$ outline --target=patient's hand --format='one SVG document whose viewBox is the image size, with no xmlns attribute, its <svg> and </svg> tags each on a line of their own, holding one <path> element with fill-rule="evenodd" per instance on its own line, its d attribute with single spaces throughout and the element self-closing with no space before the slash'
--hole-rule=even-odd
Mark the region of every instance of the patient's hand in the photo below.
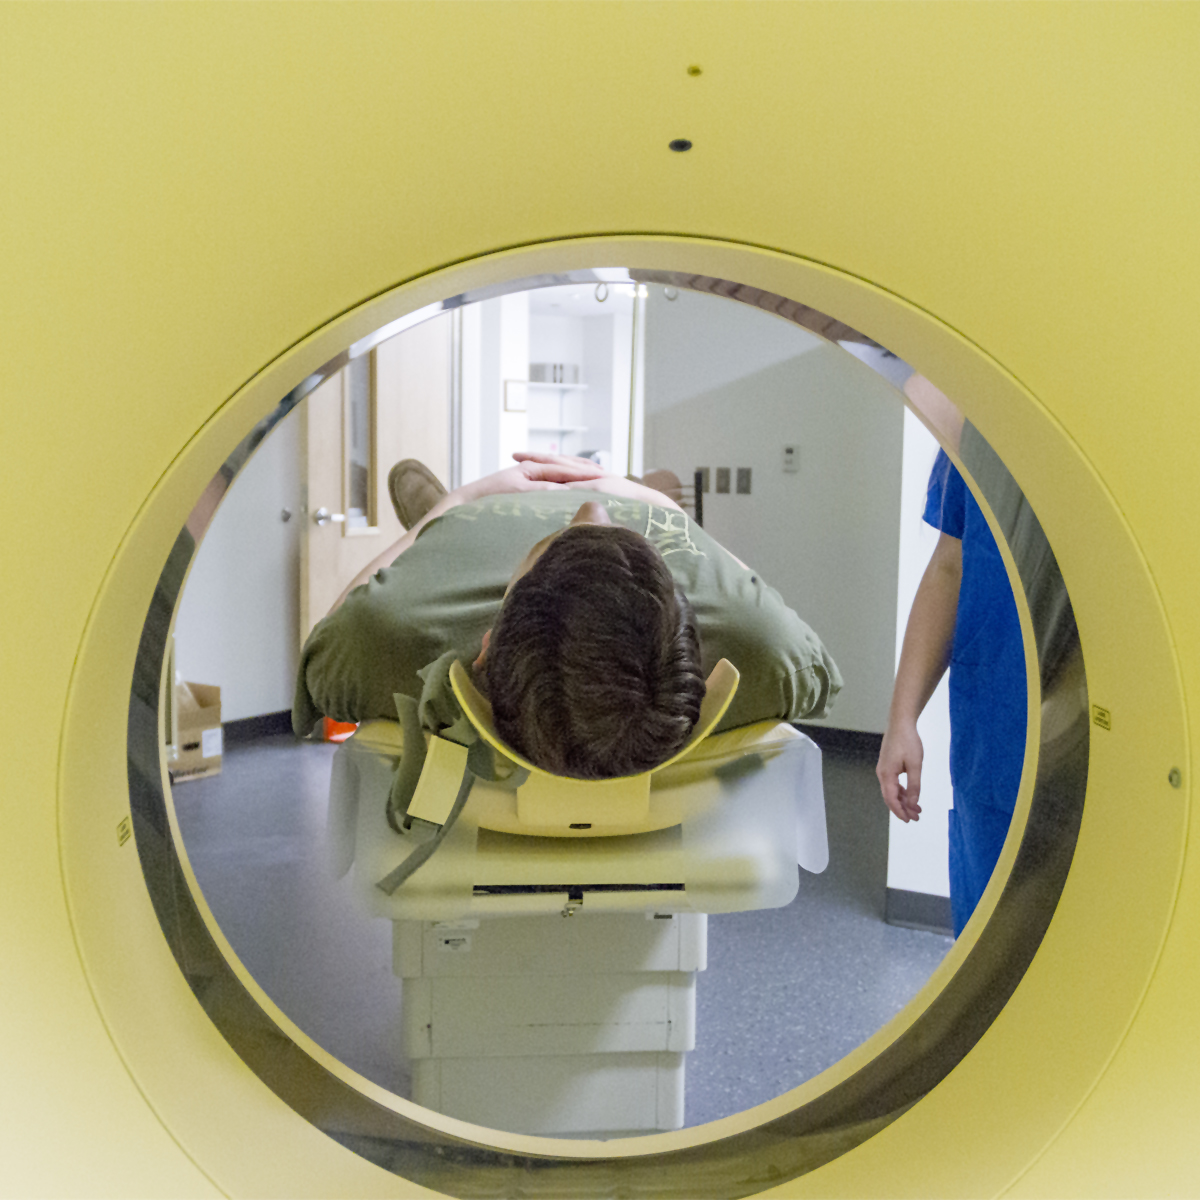
<svg viewBox="0 0 1200 1200">
<path fill-rule="evenodd" d="M 607 473 L 592 460 L 579 457 L 537 452 L 516 452 L 513 456 L 524 468 L 537 464 L 540 469 L 555 470 L 574 473 L 566 485 L 576 489 L 589 490 L 621 498 L 630 499 L 683 511 L 673 499 L 650 487 L 615 474 Z"/>
<path fill-rule="evenodd" d="M 594 460 L 578 456 L 571 456 L 539 451 L 516 451 L 512 456 L 518 463 L 530 463 L 568 468 L 580 472 L 579 478 L 598 478 L 606 473 Z"/>
<path fill-rule="evenodd" d="M 602 468 L 589 460 L 556 455 L 519 452 L 513 456 L 518 460 L 517 465 L 494 473 L 463 487 L 458 502 L 466 502 L 493 495 L 536 490 L 556 490 L 578 485 L 603 474 Z"/>
</svg>

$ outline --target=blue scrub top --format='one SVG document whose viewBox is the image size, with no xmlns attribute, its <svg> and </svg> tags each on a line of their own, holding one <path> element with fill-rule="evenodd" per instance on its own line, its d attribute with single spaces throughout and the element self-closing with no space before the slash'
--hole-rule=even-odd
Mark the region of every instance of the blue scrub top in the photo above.
<svg viewBox="0 0 1200 1200">
<path fill-rule="evenodd" d="M 950 770 L 956 806 L 980 804 L 1012 814 L 1023 768 L 1027 718 L 1027 692 L 1023 645 L 1015 601 L 1001 556 L 978 504 L 944 451 L 940 451 L 930 476 L 924 520 L 935 528 L 963 541 L 962 576 L 950 668 L 949 697 L 951 731 Z"/>
</svg>

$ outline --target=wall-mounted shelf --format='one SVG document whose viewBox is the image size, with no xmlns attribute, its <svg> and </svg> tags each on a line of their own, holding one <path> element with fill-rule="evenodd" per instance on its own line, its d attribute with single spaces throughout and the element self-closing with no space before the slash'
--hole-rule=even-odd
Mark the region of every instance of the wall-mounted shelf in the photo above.
<svg viewBox="0 0 1200 1200">
<path fill-rule="evenodd" d="M 549 390 L 558 392 L 586 390 L 588 385 L 583 383 L 553 383 L 535 382 L 519 379 L 504 379 L 502 383 L 503 387 L 503 409 L 507 412 L 519 412 L 528 411 L 521 388 L 532 388 Z M 516 391 L 510 394 L 510 387 L 516 386 Z"/>
</svg>

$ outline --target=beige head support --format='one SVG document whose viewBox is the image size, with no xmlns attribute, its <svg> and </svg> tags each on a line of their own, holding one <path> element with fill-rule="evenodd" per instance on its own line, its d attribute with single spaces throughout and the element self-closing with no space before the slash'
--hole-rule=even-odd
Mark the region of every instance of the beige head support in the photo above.
<svg viewBox="0 0 1200 1200">
<path fill-rule="evenodd" d="M 475 687 L 461 663 L 455 662 L 450 669 L 450 682 L 461 707 L 480 736 L 499 753 L 529 772 L 529 777 L 517 792 L 518 818 L 522 826 L 556 828 L 573 825 L 633 827 L 645 822 L 649 816 L 651 776 L 685 756 L 713 731 L 725 713 L 739 684 L 739 671 L 726 659 L 719 660 L 708 678 L 699 717 L 689 739 L 677 753 L 648 772 L 602 780 L 584 780 L 552 774 L 530 762 L 504 742 L 495 730 L 490 704 Z"/>
</svg>

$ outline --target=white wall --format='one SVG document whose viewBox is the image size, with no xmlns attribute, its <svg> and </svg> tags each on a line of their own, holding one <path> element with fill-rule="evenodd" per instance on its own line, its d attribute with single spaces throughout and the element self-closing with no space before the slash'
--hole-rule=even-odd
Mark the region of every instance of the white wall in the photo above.
<svg viewBox="0 0 1200 1200">
<path fill-rule="evenodd" d="M 501 299 L 497 298 L 471 306 L 478 314 L 477 396 L 478 433 L 474 443 L 477 457 L 468 462 L 466 449 L 470 436 L 466 431 L 472 419 L 465 409 L 463 416 L 464 438 L 463 482 L 469 482 L 498 470 L 500 462 L 500 423 L 502 406 L 501 359 L 502 337 L 502 316 Z M 468 391 L 466 380 L 473 366 L 468 357 L 468 349 L 472 344 L 468 334 L 467 317 L 464 312 L 464 337 L 463 390 L 465 402 Z"/>
<path fill-rule="evenodd" d="M 618 475 L 629 475 L 629 433 L 632 375 L 631 364 L 633 331 L 632 317 L 621 313 L 613 317 L 609 374 L 611 379 L 611 414 L 610 421 L 611 455 L 611 470 Z"/>
<path fill-rule="evenodd" d="M 503 380 L 528 380 L 530 323 L 529 293 L 519 292 L 503 296 L 492 302 L 498 305 L 500 314 L 499 347 L 499 366 L 501 385 Z M 526 411 L 501 411 L 499 415 L 498 450 L 496 466 L 490 469 L 500 469 L 513 465 L 512 453 L 526 449 L 528 445 L 528 421 Z"/>
<path fill-rule="evenodd" d="M 640 300 L 634 303 L 630 328 L 630 349 L 631 373 L 629 393 L 629 434 L 627 464 L 627 473 L 639 478 L 656 465 L 645 458 L 649 422 L 646 404 L 646 361 L 647 297 L 650 290 L 639 284 L 637 289 Z"/>
<path fill-rule="evenodd" d="M 479 478 L 483 472 L 480 468 L 482 448 L 482 416 L 481 412 L 483 315 L 481 303 L 463 306 L 459 311 L 460 327 L 460 357 L 458 381 L 460 410 L 458 425 L 460 443 L 456 450 L 452 446 L 452 456 L 457 455 L 457 469 L 454 486 Z"/>
<path fill-rule="evenodd" d="M 586 318 L 531 313 L 529 319 L 528 362 L 545 362 L 582 364 L 584 355 L 582 323 Z"/>
<path fill-rule="evenodd" d="M 614 322 L 628 324 L 628 319 L 621 320 L 610 314 L 580 319 L 581 331 L 583 377 L 588 389 L 583 393 L 582 418 L 589 431 L 582 438 L 581 450 L 608 450 L 612 463 L 613 353 Z M 625 388 L 627 393 L 629 383 L 626 379 Z"/>
<path fill-rule="evenodd" d="M 648 287 L 647 337 L 652 339 L 653 362 L 646 362 L 647 405 L 657 412 L 742 379 L 825 343 L 820 338 L 794 325 L 742 303 L 682 290 L 673 301 L 667 300 L 661 287 Z M 719 337 L 720 354 L 707 351 L 709 337 Z"/>
<path fill-rule="evenodd" d="M 511 453 L 526 446 L 526 414 L 503 411 L 503 380 L 528 378 L 530 323 L 528 294 L 518 293 L 463 306 L 461 321 L 461 409 L 460 482 L 467 483 L 512 464 Z"/>
<path fill-rule="evenodd" d="M 284 419 L 261 444 L 233 482 L 198 549 L 183 592 L 175 628 L 176 670 L 188 681 L 219 685 L 221 689 L 223 722 L 291 709 L 298 661 L 299 623 L 300 496 L 301 492 L 298 412 Z M 294 514 L 287 523 L 280 518 L 285 507 Z"/>
<path fill-rule="evenodd" d="M 947 858 L 948 814 L 952 799 L 949 771 L 949 724 L 947 675 L 941 682 L 917 723 L 924 750 L 920 801 L 922 812 L 918 822 L 905 824 L 893 816 L 890 820 L 887 887 L 948 897 L 949 887 Z M 929 474 L 938 450 L 937 442 L 911 411 L 905 411 L 904 428 L 899 564 L 896 616 L 896 665 L 914 596 L 940 534 L 922 520 Z"/>
<path fill-rule="evenodd" d="M 894 667 L 903 401 L 894 387 L 841 349 L 785 321 L 733 301 L 682 291 L 673 302 L 654 286 L 646 302 L 646 468 L 667 467 L 688 481 L 696 467 L 717 466 L 740 467 L 752 469 L 752 494 L 704 495 L 704 524 L 709 532 L 762 575 L 821 637 L 837 661 L 846 682 L 827 723 L 840 728 L 881 733 L 886 724 Z M 783 473 L 783 445 L 799 445 L 799 472 Z"/>
</svg>

